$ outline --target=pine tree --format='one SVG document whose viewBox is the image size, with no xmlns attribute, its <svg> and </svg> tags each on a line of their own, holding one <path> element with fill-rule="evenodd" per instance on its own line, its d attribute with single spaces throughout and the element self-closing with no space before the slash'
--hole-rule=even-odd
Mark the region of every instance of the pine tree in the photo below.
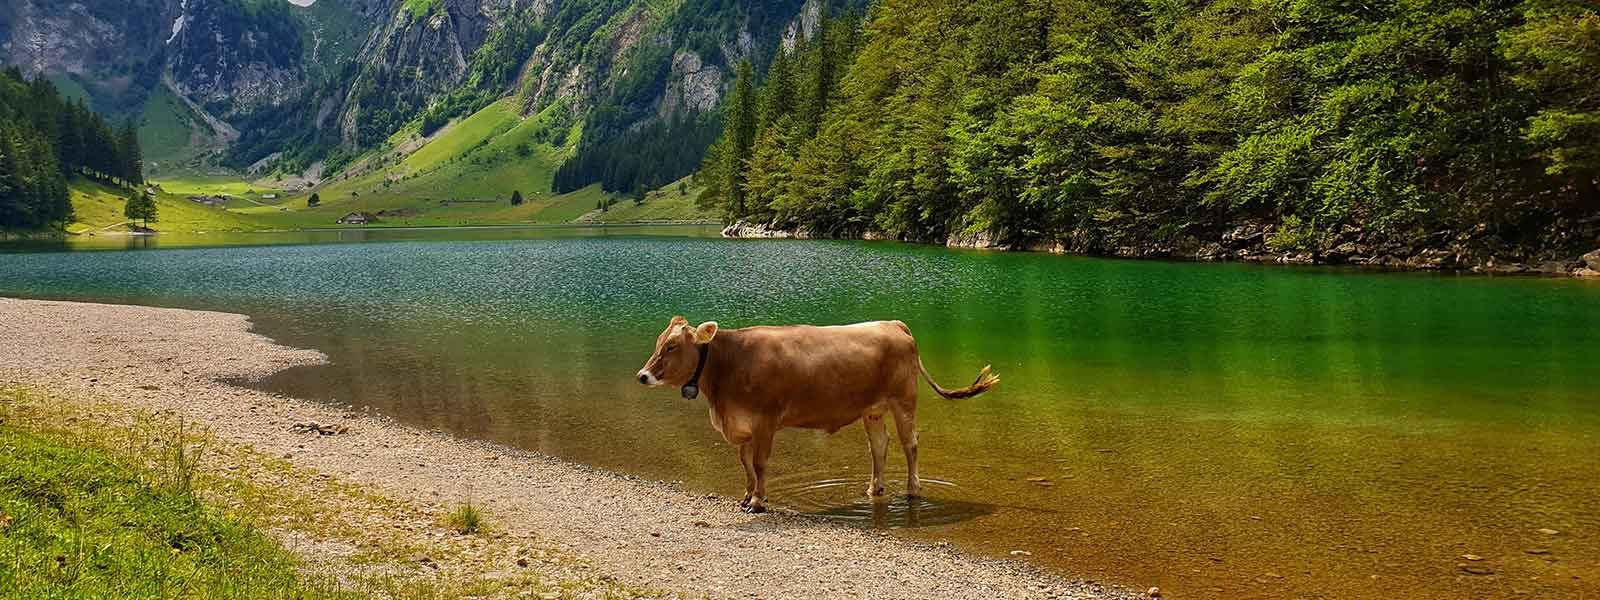
<svg viewBox="0 0 1600 600">
<path fill-rule="evenodd" d="M 758 116 L 752 68 L 748 61 L 742 61 L 736 71 L 737 75 L 733 90 L 726 101 L 723 138 L 708 156 L 708 163 L 716 183 L 708 188 L 708 193 L 714 194 L 705 200 L 720 205 L 727 216 L 735 220 L 746 215 L 744 183 L 746 167 L 754 141 Z"/>
<path fill-rule="evenodd" d="M 147 229 L 150 222 L 158 220 L 157 208 L 153 197 L 141 189 L 127 199 L 124 209 L 124 215 L 127 219 L 141 221 L 143 227 Z"/>
<path fill-rule="evenodd" d="M 514 190 L 510 198 L 511 205 L 516 206 L 520 205 L 525 201 L 519 190 Z"/>
<path fill-rule="evenodd" d="M 307 206 L 312 208 L 319 206 L 321 201 L 319 194 L 313 192 L 307 201 Z"/>
<path fill-rule="evenodd" d="M 118 168 L 117 176 L 129 185 L 141 185 L 144 181 L 142 159 L 142 153 L 138 142 L 137 131 L 133 119 L 129 118 L 118 133 L 116 148 Z"/>
</svg>

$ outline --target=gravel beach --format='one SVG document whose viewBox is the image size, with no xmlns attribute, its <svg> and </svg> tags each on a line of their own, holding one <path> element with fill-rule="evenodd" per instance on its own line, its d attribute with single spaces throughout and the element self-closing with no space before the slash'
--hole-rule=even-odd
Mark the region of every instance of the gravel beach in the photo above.
<svg viewBox="0 0 1600 600">
<path fill-rule="evenodd" d="M 840 526 L 793 514 L 746 515 L 736 510 L 731 499 L 707 497 L 664 483 L 639 480 L 531 453 L 409 428 L 344 408 L 279 396 L 223 383 L 227 380 L 259 378 L 287 367 L 325 361 L 320 352 L 284 347 L 251 332 L 248 317 L 235 314 L 145 307 L 0 298 L 0 385 L 25 386 L 144 411 L 170 411 L 202 426 L 216 439 L 272 456 L 397 502 L 435 510 L 469 500 L 482 507 L 500 531 L 562 549 L 605 577 L 670 597 L 755 598 L 1140 598 L 1133 590 L 1063 579 L 1020 561 L 977 558 L 946 547 L 913 543 L 880 532 Z M 311 421 L 326 432 L 307 431 Z"/>
</svg>

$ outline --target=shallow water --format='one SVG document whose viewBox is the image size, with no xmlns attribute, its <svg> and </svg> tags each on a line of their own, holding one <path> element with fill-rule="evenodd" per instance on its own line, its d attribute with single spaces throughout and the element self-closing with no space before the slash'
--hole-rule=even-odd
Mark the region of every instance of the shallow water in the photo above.
<svg viewBox="0 0 1600 600">
<path fill-rule="evenodd" d="M 655 227 L 251 234 L 220 241 L 157 237 L 158 251 L 69 252 L 77 245 L 12 245 L 0 258 L 0 294 L 125 302 L 244 312 L 275 340 L 328 352 L 332 365 L 287 370 L 259 385 L 289 394 L 370 408 L 408 422 L 732 496 L 743 489 L 737 458 L 706 423 L 704 404 L 632 383 L 667 317 L 679 313 L 731 327 L 763 323 L 840 323 L 893 317 L 911 325 L 930 371 L 944 384 L 962 383 L 991 362 L 1005 382 L 988 395 L 958 402 L 923 393 L 918 420 L 927 499 L 903 499 L 903 459 L 890 443 L 889 501 L 864 498 L 868 466 L 865 435 L 855 426 L 833 435 L 791 430 L 778 437 L 770 492 L 775 506 L 1005 557 L 1014 549 L 1065 573 L 1205 598 L 1582 597 L 1600 595 L 1600 390 L 1600 285 L 1583 281 L 1088 259 L 1030 254 L 957 251 L 892 243 L 716 239 L 709 228 Z M 1467 574 L 1465 553 L 1495 574 Z"/>
</svg>

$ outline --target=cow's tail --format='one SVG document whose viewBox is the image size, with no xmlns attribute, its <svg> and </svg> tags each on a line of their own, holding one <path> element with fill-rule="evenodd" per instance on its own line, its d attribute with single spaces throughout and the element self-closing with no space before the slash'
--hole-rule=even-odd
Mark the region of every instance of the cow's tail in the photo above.
<svg viewBox="0 0 1600 600">
<path fill-rule="evenodd" d="M 981 370 L 973 384 L 963 388 L 951 390 L 941 387 L 931 376 L 918 356 L 918 366 L 924 380 L 940 395 L 948 399 L 959 399 L 972 397 L 983 393 L 999 383 L 1000 379 L 998 375 L 991 374 L 991 366 L 986 366 Z"/>
</svg>

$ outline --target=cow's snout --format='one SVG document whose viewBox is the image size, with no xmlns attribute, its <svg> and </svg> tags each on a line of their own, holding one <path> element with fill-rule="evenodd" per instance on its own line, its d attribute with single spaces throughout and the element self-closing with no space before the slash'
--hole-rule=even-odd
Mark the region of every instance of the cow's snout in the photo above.
<svg viewBox="0 0 1600 600">
<path fill-rule="evenodd" d="M 655 376 L 647 370 L 641 370 L 637 375 L 638 382 L 644 385 L 655 385 L 659 383 Z"/>
</svg>

